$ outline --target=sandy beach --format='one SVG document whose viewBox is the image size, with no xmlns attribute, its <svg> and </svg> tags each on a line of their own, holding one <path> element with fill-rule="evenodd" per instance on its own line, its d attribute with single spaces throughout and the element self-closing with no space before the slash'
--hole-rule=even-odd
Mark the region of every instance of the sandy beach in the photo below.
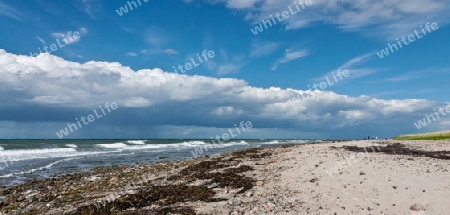
<svg viewBox="0 0 450 215">
<path fill-rule="evenodd" d="M 362 140 L 283 146 L 265 149 L 249 149 L 242 151 L 226 153 L 216 156 L 207 156 L 190 160 L 160 163 L 153 165 L 119 166 L 95 169 L 90 173 L 73 174 L 39 181 L 31 181 L 15 187 L 0 190 L 0 212 L 8 214 L 18 214 L 22 213 L 35 214 L 386 214 L 431 215 L 448 214 L 450 194 L 450 141 L 407 141 L 385 140 Z"/>
</svg>

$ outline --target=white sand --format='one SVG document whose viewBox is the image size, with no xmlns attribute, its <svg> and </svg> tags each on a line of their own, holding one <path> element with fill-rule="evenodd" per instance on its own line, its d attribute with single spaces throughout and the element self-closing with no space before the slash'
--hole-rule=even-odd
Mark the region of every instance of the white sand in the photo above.
<svg viewBox="0 0 450 215">
<path fill-rule="evenodd" d="M 393 155 L 378 153 L 361 153 L 353 152 L 342 149 L 331 149 L 330 146 L 357 145 L 358 147 L 378 145 L 378 142 L 400 143 L 405 144 L 410 148 L 431 151 L 450 150 L 450 141 L 379 141 L 356 141 L 325 144 L 304 145 L 287 148 L 267 149 L 275 153 L 272 157 L 263 159 L 259 161 L 246 161 L 245 164 L 253 166 L 256 170 L 246 174 L 264 182 L 262 186 L 256 186 L 245 194 L 236 195 L 233 191 L 222 194 L 232 199 L 226 202 L 210 203 L 199 202 L 195 204 L 196 211 L 207 214 L 372 214 L 438 215 L 450 214 L 450 160 L 446 160 L 423 157 L 414 157 L 406 155 Z M 326 171 L 336 166 L 338 162 L 343 162 L 338 173 L 331 176 Z M 415 205 L 425 210 L 413 211 L 410 206 Z M 355 160 L 348 160 L 352 155 L 357 156 Z M 266 165 L 253 165 L 257 163 Z"/>
</svg>

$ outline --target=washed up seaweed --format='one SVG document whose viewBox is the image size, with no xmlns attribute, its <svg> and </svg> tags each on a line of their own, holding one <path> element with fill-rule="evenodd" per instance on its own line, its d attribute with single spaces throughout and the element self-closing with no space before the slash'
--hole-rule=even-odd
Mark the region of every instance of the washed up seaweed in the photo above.
<svg viewBox="0 0 450 215">
<path fill-rule="evenodd" d="M 450 160 L 450 151 L 425 151 L 417 149 L 412 149 L 407 147 L 403 144 L 399 143 L 393 143 L 395 144 L 390 144 L 383 146 L 381 146 L 371 147 L 370 151 L 367 147 L 347 146 L 343 146 L 340 148 L 350 151 L 357 152 L 380 153 L 392 155 L 406 155 L 416 157 L 426 157 L 433 158 L 437 159 Z"/>
</svg>

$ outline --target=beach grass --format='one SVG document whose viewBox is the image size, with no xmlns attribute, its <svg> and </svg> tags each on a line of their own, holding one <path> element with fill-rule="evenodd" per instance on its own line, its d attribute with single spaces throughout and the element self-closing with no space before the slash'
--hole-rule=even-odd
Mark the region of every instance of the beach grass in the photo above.
<svg viewBox="0 0 450 215">
<path fill-rule="evenodd" d="M 448 131 L 433 132 L 421 134 L 416 134 L 400 135 L 393 138 L 395 140 L 441 140 L 450 139 L 450 130 Z"/>
</svg>

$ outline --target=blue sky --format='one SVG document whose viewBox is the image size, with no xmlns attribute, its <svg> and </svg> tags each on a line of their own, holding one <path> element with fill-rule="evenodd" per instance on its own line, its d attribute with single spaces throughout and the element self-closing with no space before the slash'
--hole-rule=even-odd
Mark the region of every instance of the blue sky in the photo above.
<svg viewBox="0 0 450 215">
<path fill-rule="evenodd" d="M 120 1 L 81 0 L 63 1 L 0 1 L 0 85 L 0 138 L 58 138 L 55 133 L 108 102 L 116 102 L 120 108 L 71 134 L 66 138 L 207 138 L 221 134 L 241 121 L 251 121 L 255 129 L 235 138 L 361 138 L 370 135 L 389 137 L 398 134 L 450 129 L 450 117 L 443 116 L 418 130 L 414 123 L 433 113 L 435 109 L 449 105 L 450 67 L 449 57 L 450 49 L 450 4 L 443 0 L 370 0 L 366 1 L 346 0 L 313 0 L 294 14 L 255 35 L 251 30 L 262 22 L 299 5 L 299 1 L 240 0 Z M 381 58 L 377 54 L 383 49 L 410 35 L 414 35 L 415 40 Z M 338 79 L 324 88 L 312 89 L 313 85 L 333 79 L 337 71 L 349 71 L 349 76 Z M 191 62 L 191 58 L 198 64 L 185 73 L 175 73 L 173 67 Z M 204 57 L 202 64 L 197 60 L 203 51 L 214 51 L 214 57 Z M 57 50 L 37 55 L 39 51 L 52 45 Z M 292 98 L 303 93 L 310 95 L 292 102 Z M 436 22 L 437 29 L 427 31 L 425 27 Z"/>
</svg>

